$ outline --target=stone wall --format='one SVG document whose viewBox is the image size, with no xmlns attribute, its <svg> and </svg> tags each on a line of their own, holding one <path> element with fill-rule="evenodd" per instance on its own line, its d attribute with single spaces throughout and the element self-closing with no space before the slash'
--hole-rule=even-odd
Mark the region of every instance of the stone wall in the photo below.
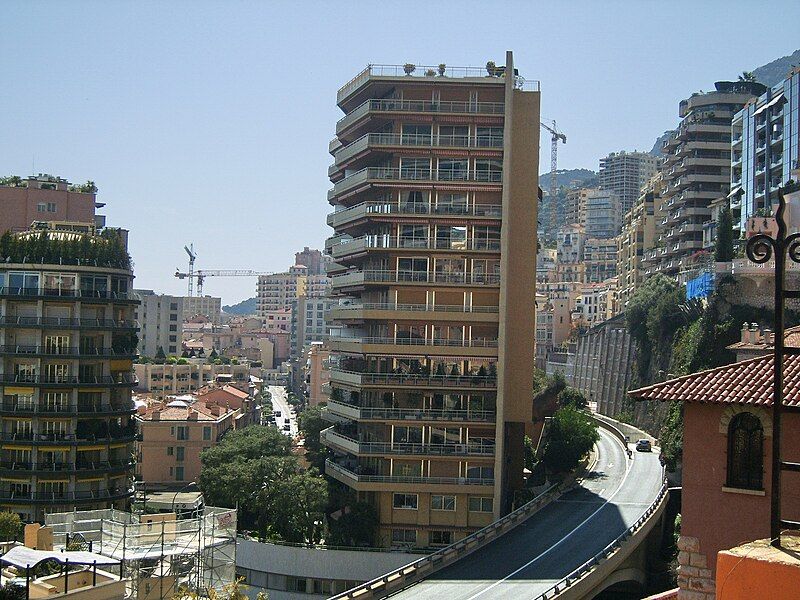
<svg viewBox="0 0 800 600">
<path fill-rule="evenodd" d="M 707 557 L 700 549 L 700 543 L 699 538 L 681 535 L 678 541 L 678 583 L 679 587 L 678 600 L 714 600 L 716 596 L 716 588 L 715 581 L 712 571 L 709 567 Z"/>
</svg>

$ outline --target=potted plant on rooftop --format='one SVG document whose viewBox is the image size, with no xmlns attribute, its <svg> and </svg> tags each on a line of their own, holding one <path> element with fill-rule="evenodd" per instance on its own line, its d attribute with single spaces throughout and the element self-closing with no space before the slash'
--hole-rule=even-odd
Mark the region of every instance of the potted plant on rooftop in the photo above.
<svg viewBox="0 0 800 600">
<path fill-rule="evenodd" d="M 438 72 L 440 76 L 444 76 L 446 71 L 446 66 L 444 63 L 440 63 L 438 66 Z"/>
<path fill-rule="evenodd" d="M 406 75 L 410 75 L 416 70 L 416 66 L 414 64 L 410 63 L 406 63 L 403 68 Z"/>
<path fill-rule="evenodd" d="M 489 76 L 495 76 L 496 72 L 496 65 L 494 61 L 488 61 L 486 64 L 486 69 Z"/>
</svg>

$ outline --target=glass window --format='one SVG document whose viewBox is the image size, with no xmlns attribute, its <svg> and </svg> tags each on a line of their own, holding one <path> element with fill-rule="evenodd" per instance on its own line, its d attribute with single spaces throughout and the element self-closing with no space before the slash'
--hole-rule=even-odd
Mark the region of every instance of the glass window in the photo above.
<svg viewBox="0 0 800 600">
<path fill-rule="evenodd" d="M 167 456 L 173 456 L 174 454 L 174 447 L 170 447 L 172 446 L 168 447 L 166 452 Z"/>
<path fill-rule="evenodd" d="M 392 529 L 392 545 L 416 545 L 416 530 L 412 529 Z"/>
<path fill-rule="evenodd" d="M 182 466 L 179 466 L 175 467 L 175 479 L 178 481 L 183 481 L 184 479 L 184 467 Z"/>
<path fill-rule="evenodd" d="M 211 439 L 212 428 L 210 427 L 204 427 L 203 430 L 203 440 L 207 440 L 206 441 Z"/>
<path fill-rule="evenodd" d="M 500 182 L 502 179 L 502 160 L 484 159 L 479 159 L 475 161 L 475 179 L 479 181 Z"/>
<path fill-rule="evenodd" d="M 469 497 L 469 512 L 493 512 L 493 498 L 489 497 Z"/>
<path fill-rule="evenodd" d="M 184 461 L 185 455 L 185 447 L 181 446 L 177 446 L 179 447 L 176 447 L 176 460 L 179 461 Z"/>
<path fill-rule="evenodd" d="M 478 250 L 489 250 L 500 251 L 500 227 L 496 226 L 475 226 L 473 229 L 473 239 L 472 248 Z"/>
<path fill-rule="evenodd" d="M 436 231 L 436 248 L 441 249 L 464 250 L 467 246 L 467 228 L 462 226 L 437 226 Z"/>
<path fill-rule="evenodd" d="M 467 470 L 467 477 L 471 479 L 494 479 L 494 471 L 493 467 L 489 466 L 469 466 Z"/>
<path fill-rule="evenodd" d="M 398 280 L 403 281 L 427 281 L 428 262 L 428 258 L 398 258 Z"/>
<path fill-rule="evenodd" d="M 432 546 L 447 546 L 452 544 L 453 538 L 451 531 L 431 530 L 429 536 L 429 544 Z"/>
<path fill-rule="evenodd" d="M 451 511 L 455 511 L 456 501 L 456 497 L 452 495 L 431 495 L 431 510 Z"/>
<path fill-rule="evenodd" d="M 404 145 L 423 145 L 427 146 L 431 145 L 431 125 L 419 124 L 402 124 L 402 134 L 401 143 Z"/>
<path fill-rule="evenodd" d="M 480 147 L 502 147 L 503 143 L 503 127 L 477 127 L 476 134 L 476 145 Z"/>
<path fill-rule="evenodd" d="M 438 164 L 438 179 L 444 181 L 462 181 L 468 179 L 468 160 L 464 159 L 439 159 Z"/>
<path fill-rule="evenodd" d="M 465 261 L 462 259 L 436 259 L 434 268 L 436 282 L 448 283 L 463 283 L 465 280 Z"/>
<path fill-rule="evenodd" d="M 468 211 L 468 198 L 466 193 L 438 193 L 435 212 L 439 214 L 466 214 Z"/>
<path fill-rule="evenodd" d="M 763 488 L 763 428 L 759 419 L 751 413 L 744 412 L 738 414 L 731 419 L 728 429 L 728 458 L 727 485 L 731 487 L 759 490 Z"/>
<path fill-rule="evenodd" d="M 460 444 L 461 438 L 460 429 L 453 427 L 449 428 L 437 427 L 431 427 L 430 432 L 430 444 Z"/>
<path fill-rule="evenodd" d="M 398 247 L 407 248 L 428 248 L 428 227 L 423 225 L 401 225 L 399 231 Z"/>
<path fill-rule="evenodd" d="M 422 439 L 423 435 L 421 426 L 416 427 L 412 426 L 395 426 L 393 429 L 393 443 L 422 443 Z"/>
<path fill-rule="evenodd" d="M 439 126 L 439 145 L 461 147 L 467 146 L 469 141 L 469 126 Z"/>
<path fill-rule="evenodd" d="M 418 506 L 418 494 L 411 494 L 395 493 L 393 496 L 393 508 L 398 509 L 403 509 L 416 510 Z"/>
<path fill-rule="evenodd" d="M 9 286 L 11 289 L 12 293 L 22 293 L 27 292 L 31 293 L 38 292 L 39 288 L 39 273 L 11 272 L 9 275 Z"/>
<path fill-rule="evenodd" d="M 430 179 L 431 171 L 431 163 L 430 159 L 409 158 L 400 158 L 400 179 L 421 180 Z"/>
<path fill-rule="evenodd" d="M 176 426 L 177 439 L 184 441 L 189 439 L 188 426 Z"/>
</svg>

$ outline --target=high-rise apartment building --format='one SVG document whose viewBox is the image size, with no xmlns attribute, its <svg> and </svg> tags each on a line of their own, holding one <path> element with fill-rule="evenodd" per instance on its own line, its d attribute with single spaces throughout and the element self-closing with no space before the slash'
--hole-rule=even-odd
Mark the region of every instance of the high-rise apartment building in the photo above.
<svg viewBox="0 0 800 600">
<path fill-rule="evenodd" d="M 653 154 L 635 151 L 631 152 L 621 151 L 611 153 L 605 157 L 600 159 L 599 180 L 601 188 L 614 191 L 622 207 L 622 214 L 631 209 L 639 196 L 641 187 L 654 175 L 657 169 L 658 159 Z"/>
<path fill-rule="evenodd" d="M 800 67 L 796 69 L 781 83 L 763 93 L 734 116 L 732 125 L 731 180 L 731 209 L 734 215 L 734 226 L 743 232 L 748 218 L 759 210 L 777 205 L 777 189 L 791 178 L 792 169 L 797 168 L 800 157 Z"/>
<path fill-rule="evenodd" d="M 152 358 L 158 353 L 160 347 L 166 355 L 177 355 L 181 353 L 184 309 L 183 305 L 184 297 L 161 294 L 157 294 L 152 290 L 137 289 L 133 291 L 140 303 L 136 310 L 135 317 L 141 328 L 138 347 L 140 355 Z"/>
<path fill-rule="evenodd" d="M 296 261 L 307 260 L 315 266 L 310 267 L 299 262 L 291 267 L 287 272 L 259 276 L 257 290 L 257 313 L 264 321 L 269 313 L 290 309 L 299 297 L 323 297 L 329 295 L 331 289 L 330 278 L 324 273 L 330 261 L 330 257 L 322 256 L 320 250 L 312 250 L 305 248 L 302 252 L 296 253 Z"/>
<path fill-rule="evenodd" d="M 569 225 L 580 225 L 585 227 L 586 223 L 586 201 L 591 188 L 581 188 L 568 191 L 566 196 L 565 213 L 565 222 Z"/>
<path fill-rule="evenodd" d="M 659 250 L 646 258 L 650 273 L 660 272 L 677 277 L 681 271 L 690 268 L 691 256 L 703 248 L 703 223 L 711 218 L 711 201 L 729 194 L 731 178 L 731 122 L 735 113 L 765 90 L 762 84 L 751 82 L 717 82 L 715 92 L 697 93 L 679 103 L 679 114 L 682 119 L 679 128 L 664 142 L 662 170 L 664 175 L 664 187 L 661 200 L 665 216 L 660 226 Z"/>
<path fill-rule="evenodd" d="M 322 342 L 327 340 L 329 333 L 328 314 L 334 304 L 334 300 L 328 296 L 316 297 L 302 296 L 292 305 L 290 339 L 292 356 L 299 357 L 312 342 Z"/>
<path fill-rule="evenodd" d="M 646 253 L 656 254 L 657 227 L 663 219 L 661 208 L 661 192 L 663 188 L 663 175 L 657 172 L 643 187 L 639 198 L 633 208 L 625 214 L 622 231 L 617 240 L 617 268 L 619 309 L 623 310 L 634 293 L 644 280 L 645 274 L 644 260 Z"/>
<path fill-rule="evenodd" d="M 308 247 L 304 247 L 303 251 L 295 253 L 295 265 L 304 265 L 308 270 L 307 272 L 309 276 L 322 275 L 326 275 L 326 267 L 330 262 L 330 258 L 317 249 L 311 249 Z"/>
<path fill-rule="evenodd" d="M 133 385 L 132 360 L 136 354 L 136 324 L 133 310 L 138 301 L 129 291 L 133 277 L 123 235 L 113 229 L 98 234 L 73 232 L 76 224 L 51 224 L 50 228 L 15 234 L 0 256 L 0 387 L 3 393 L 0 408 L 0 509 L 19 513 L 25 521 L 42 520 L 44 513 L 114 507 L 123 508 L 132 493 L 130 482 L 133 472 L 131 456 L 135 434 L 131 389 Z M 35 246 L 25 239 L 37 238 Z"/>
<path fill-rule="evenodd" d="M 486 524 L 510 509 L 513 492 L 522 485 L 523 437 L 533 427 L 530 385 L 534 367 L 536 222 L 538 173 L 539 109 L 539 92 L 523 90 L 508 52 L 506 66 L 495 69 L 446 69 L 436 77 L 436 69 L 369 66 L 338 91 L 338 105 L 345 114 L 336 126 L 328 199 L 336 211 L 327 218 L 337 234 L 327 243 L 335 262 L 329 269 L 338 303 L 331 312 L 341 331 L 329 341 L 335 366 L 331 372 L 332 395 L 327 409 L 339 423 L 321 433 L 323 442 L 334 451 L 325 472 L 353 489 L 378 510 L 381 538 L 387 546 L 443 546 Z"/>
<path fill-rule="evenodd" d="M 617 273 L 617 243 L 616 239 L 589 238 L 584 241 L 583 256 L 585 282 L 599 284 L 610 278 L 616 277 Z"/>
<path fill-rule="evenodd" d="M 604 239 L 615 238 L 620 232 L 623 214 L 620 199 L 612 190 L 597 189 L 587 191 L 585 206 L 585 233 L 587 238 L 595 238 Z"/>
</svg>

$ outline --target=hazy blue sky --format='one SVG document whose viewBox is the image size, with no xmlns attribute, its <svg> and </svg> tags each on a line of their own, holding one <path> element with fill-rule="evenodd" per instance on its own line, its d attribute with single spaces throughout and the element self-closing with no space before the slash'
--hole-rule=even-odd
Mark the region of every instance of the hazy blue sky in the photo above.
<svg viewBox="0 0 800 600">
<path fill-rule="evenodd" d="M 186 266 L 183 245 L 194 241 L 200 268 L 284 269 L 303 245 L 320 247 L 326 237 L 328 146 L 341 111 L 335 106 L 335 91 L 368 63 L 482 65 L 491 59 L 501 64 L 509 48 L 523 77 L 542 81 L 542 115 L 556 120 L 569 139 L 560 149 L 560 168 L 597 167 L 597 158 L 617 149 L 650 149 L 656 136 L 677 123 L 677 102 L 695 91 L 712 89 L 714 80 L 729 78 L 798 49 L 800 2 L 675 1 L 513 2 L 370 2 L 352 1 L 286 2 L 38 2 L 5 0 L 0 7 L 0 174 L 52 173 L 76 182 L 95 179 L 111 225 L 129 227 L 138 286 L 185 294 L 185 283 L 173 279 L 174 268 Z M 231 303 L 254 294 L 253 279 L 208 279 L 205 290 Z M 541 170 L 550 168 L 546 138 Z"/>
</svg>

